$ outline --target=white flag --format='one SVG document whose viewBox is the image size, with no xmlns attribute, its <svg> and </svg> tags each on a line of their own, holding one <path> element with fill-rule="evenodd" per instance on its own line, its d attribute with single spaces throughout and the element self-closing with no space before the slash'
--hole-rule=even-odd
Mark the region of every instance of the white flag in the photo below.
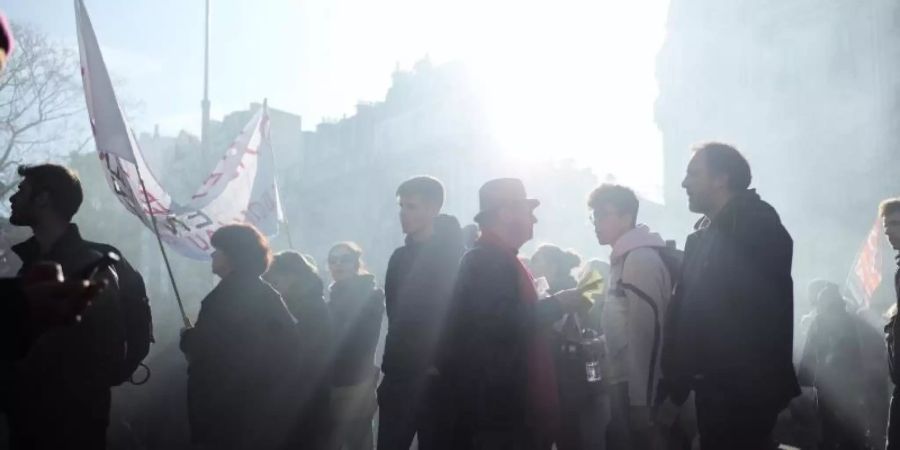
<svg viewBox="0 0 900 450">
<path fill-rule="evenodd" d="M 135 157 L 133 153 L 127 126 L 119 108 L 95 35 L 85 8 L 81 0 L 75 0 L 76 20 L 83 81 L 91 123 L 96 145 L 99 152 L 112 153 L 135 164 Z"/>
<path fill-rule="evenodd" d="M 234 223 L 251 223 L 267 236 L 277 233 L 282 214 L 275 178 L 274 158 L 269 137 L 269 120 L 266 106 L 257 111 L 238 137 L 227 149 L 216 166 L 186 205 L 177 204 L 158 182 L 146 162 L 134 136 L 120 110 L 87 13 L 81 0 L 76 0 L 76 15 L 85 94 L 98 152 L 109 184 L 123 205 L 151 229 L 155 218 L 161 239 L 182 255 L 196 259 L 209 259 L 212 252 L 210 236 L 221 226 Z"/>
</svg>

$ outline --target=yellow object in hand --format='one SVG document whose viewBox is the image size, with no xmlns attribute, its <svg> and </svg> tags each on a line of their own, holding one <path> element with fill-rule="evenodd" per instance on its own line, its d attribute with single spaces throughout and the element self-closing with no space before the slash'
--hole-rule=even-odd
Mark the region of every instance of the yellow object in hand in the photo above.
<svg viewBox="0 0 900 450">
<path fill-rule="evenodd" d="M 605 288 L 605 281 L 601 273 L 595 270 L 592 270 L 585 273 L 579 281 L 576 288 L 592 303 L 594 302 L 594 296 L 603 293 Z"/>
</svg>

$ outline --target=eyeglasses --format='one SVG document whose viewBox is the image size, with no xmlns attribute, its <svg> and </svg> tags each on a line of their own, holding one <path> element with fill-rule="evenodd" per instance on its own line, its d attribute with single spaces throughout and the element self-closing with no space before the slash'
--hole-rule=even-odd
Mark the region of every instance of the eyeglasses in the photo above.
<svg viewBox="0 0 900 450">
<path fill-rule="evenodd" d="M 592 224 L 597 224 L 600 220 L 605 219 L 610 216 L 614 214 L 612 211 L 604 210 L 593 210 L 588 216 L 588 221 Z"/>
</svg>

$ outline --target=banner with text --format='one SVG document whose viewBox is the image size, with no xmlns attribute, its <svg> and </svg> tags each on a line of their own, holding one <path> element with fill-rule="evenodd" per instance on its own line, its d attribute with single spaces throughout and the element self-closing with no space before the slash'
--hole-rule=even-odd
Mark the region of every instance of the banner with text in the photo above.
<svg viewBox="0 0 900 450">
<path fill-rule="evenodd" d="M 108 183 L 122 204 L 152 230 L 152 219 L 156 220 L 161 239 L 183 256 L 198 259 L 208 259 L 213 251 L 209 238 L 219 227 L 234 223 L 251 223 L 266 235 L 276 234 L 283 214 L 275 180 L 274 158 L 269 137 L 269 119 L 266 105 L 260 108 L 225 152 L 213 170 L 185 205 L 176 203 L 153 175 L 119 106 L 89 18 L 81 0 L 76 0 L 76 12 L 81 68 L 88 111 L 97 149 Z"/>
</svg>

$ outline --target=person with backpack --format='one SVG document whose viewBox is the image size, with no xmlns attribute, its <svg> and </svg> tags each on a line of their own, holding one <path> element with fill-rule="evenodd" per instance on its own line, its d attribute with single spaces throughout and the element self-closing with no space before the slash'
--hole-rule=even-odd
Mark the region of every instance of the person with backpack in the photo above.
<svg viewBox="0 0 900 450">
<path fill-rule="evenodd" d="M 610 258 L 611 267 L 601 324 L 605 335 L 607 351 L 607 368 L 606 379 L 610 397 L 612 419 L 607 432 L 610 449 L 660 449 L 661 439 L 659 431 L 654 427 L 651 411 L 655 397 L 655 388 L 660 376 L 659 364 L 663 318 L 671 296 L 673 276 L 660 253 L 667 250 L 666 242 L 646 226 L 637 224 L 639 201 L 634 192 L 626 186 L 604 183 L 590 194 L 588 205 L 592 212 L 591 217 L 598 243 L 613 247 Z"/>
<path fill-rule="evenodd" d="M 88 245 L 97 252 L 104 255 L 112 253 L 119 256 L 113 264 L 117 277 L 121 319 L 124 328 L 125 346 L 125 355 L 120 371 L 113 383 L 118 386 L 127 382 L 137 385 L 145 383 L 151 375 L 149 367 L 142 363 L 149 353 L 151 345 L 155 340 L 153 334 L 152 312 L 144 280 L 142 276 L 121 253 L 118 249 L 111 245 L 103 243 L 87 241 Z"/>
<path fill-rule="evenodd" d="M 106 429 L 109 422 L 111 386 L 119 382 L 123 370 L 126 341 L 120 305 L 119 285 L 115 270 L 103 263 L 104 255 L 81 237 L 77 226 L 71 220 L 83 202 L 83 192 L 77 175 L 62 165 L 21 166 L 17 172 L 23 178 L 12 198 L 10 224 L 31 227 L 34 237 L 12 248 L 23 262 L 19 275 L 28 275 L 45 263 L 57 264 L 66 280 L 93 278 L 106 284 L 106 288 L 88 303 L 72 304 L 73 300 L 55 297 L 32 298 L 12 317 L 3 317 L 18 330 L 16 353 L 12 361 L 11 380 L 4 380 L 9 412 L 11 449 L 102 449 L 106 447 Z"/>
</svg>

